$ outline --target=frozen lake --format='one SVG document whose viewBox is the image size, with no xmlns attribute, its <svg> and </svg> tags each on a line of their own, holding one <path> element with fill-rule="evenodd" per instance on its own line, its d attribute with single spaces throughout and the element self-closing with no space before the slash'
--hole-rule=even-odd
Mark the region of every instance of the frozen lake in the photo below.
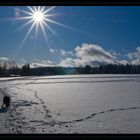
<svg viewBox="0 0 140 140">
<path fill-rule="evenodd" d="M 2 95 L 7 94 L 11 96 L 11 106 L 6 113 L 8 121 L 6 125 L 9 126 L 7 132 L 8 133 L 140 133 L 140 75 L 69 75 L 65 76 L 54 76 L 13 78 L 0 78 L 0 90 Z"/>
</svg>

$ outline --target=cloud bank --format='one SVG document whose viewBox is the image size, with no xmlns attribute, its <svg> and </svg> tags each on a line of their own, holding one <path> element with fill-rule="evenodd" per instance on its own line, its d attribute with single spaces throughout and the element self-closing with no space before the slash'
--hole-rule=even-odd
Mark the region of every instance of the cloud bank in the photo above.
<svg viewBox="0 0 140 140">
<path fill-rule="evenodd" d="M 63 49 L 56 49 L 50 48 L 50 51 L 51 53 L 60 55 L 64 57 L 71 56 L 73 56 L 73 52 L 71 51 L 67 51 Z"/>
<path fill-rule="evenodd" d="M 103 64 L 116 64 L 120 62 L 116 59 L 116 56 L 112 54 L 108 51 L 104 50 L 101 46 L 94 44 L 82 44 L 82 46 L 77 46 L 74 51 L 75 51 L 75 57 L 77 58 L 71 58 L 69 57 L 64 60 L 63 60 L 57 65 L 66 67 L 68 66 L 71 67 L 73 66 L 76 67 L 82 66 L 81 67 L 86 65 L 97 66 Z"/>
<path fill-rule="evenodd" d="M 88 44 L 84 43 L 80 46 L 76 46 L 74 50 L 72 51 L 67 51 L 63 49 L 50 49 L 50 52 L 55 55 L 59 55 L 62 56 L 62 60 L 59 61 L 61 62 L 56 63 L 55 60 L 47 60 L 49 59 L 44 60 L 34 59 L 30 65 L 32 67 L 39 67 L 54 66 L 73 67 L 83 67 L 87 65 L 94 67 L 101 65 L 108 64 L 121 64 L 125 65 L 129 63 L 129 64 L 133 64 L 136 65 L 140 64 L 140 47 L 137 47 L 135 51 L 127 53 L 125 51 L 122 55 L 119 51 L 119 53 L 113 50 L 106 50 L 102 47 L 100 45 L 94 44 Z M 1 63 L 8 62 L 6 63 L 10 62 L 11 59 L 10 59 L 6 57 L 0 57 L 0 61 Z M 24 64 L 28 62 L 23 59 L 21 59 L 23 65 Z M 124 56 L 125 58 L 123 59 L 122 60 L 120 56 Z"/>
<path fill-rule="evenodd" d="M 33 61 L 30 65 L 30 67 L 34 68 L 37 67 L 43 67 L 50 66 L 54 66 L 54 62 L 53 62 L 49 60 L 44 60 L 34 59 L 34 63 Z"/>
<path fill-rule="evenodd" d="M 128 58 L 130 59 L 131 63 L 131 64 L 138 65 L 140 64 L 140 47 L 137 47 L 135 52 L 132 52 L 128 54 Z"/>
</svg>

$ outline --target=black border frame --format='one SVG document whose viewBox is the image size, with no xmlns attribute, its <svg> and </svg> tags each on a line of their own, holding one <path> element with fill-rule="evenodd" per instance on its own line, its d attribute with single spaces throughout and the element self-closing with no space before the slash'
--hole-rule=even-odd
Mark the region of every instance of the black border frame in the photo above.
<svg viewBox="0 0 140 140">
<path fill-rule="evenodd" d="M 15 6 L 19 5 L 23 6 L 27 5 L 31 6 L 29 5 L 34 5 L 34 6 L 38 5 L 42 6 L 43 5 L 47 5 L 52 6 L 50 5 L 65 6 L 70 6 L 68 5 L 75 6 L 86 6 L 90 5 L 99 6 L 114 6 L 112 5 L 117 6 L 135 6 L 140 5 L 140 0 L 139 1 L 137 0 L 0 0 L 0 6 Z"/>
<path fill-rule="evenodd" d="M 0 137 L 0 139 L 10 139 L 14 140 L 19 139 L 23 140 L 24 139 L 31 139 L 35 140 L 38 139 L 43 140 L 45 139 L 50 140 L 54 139 L 56 140 L 60 139 L 64 140 L 64 139 L 68 140 L 67 139 L 71 140 L 74 139 L 79 139 L 81 140 L 86 139 L 84 140 L 91 139 L 95 140 L 102 139 L 112 140 L 117 139 L 140 139 L 140 134 L 1 134 Z"/>
<path fill-rule="evenodd" d="M 140 6 L 140 0 L 139 1 L 129 0 L 68 0 L 70 1 L 66 0 L 0 0 L 0 6 L 19 6 L 17 5 L 24 6 L 28 5 L 31 6 L 35 6 L 40 5 L 40 6 L 44 5 L 53 6 L 51 5 L 60 6 Z M 56 139 L 82 139 L 80 140 L 87 139 L 110 139 L 127 139 L 140 139 L 140 133 L 132 134 L 101 134 L 103 133 L 95 134 L 97 133 L 89 134 L 49 134 L 45 133 L 47 134 L 0 134 L 0 139 L 13 139 L 11 140 L 20 139 L 34 139 L 32 140 L 39 139 L 43 140 L 46 139 L 51 139 L 49 140 Z"/>
</svg>

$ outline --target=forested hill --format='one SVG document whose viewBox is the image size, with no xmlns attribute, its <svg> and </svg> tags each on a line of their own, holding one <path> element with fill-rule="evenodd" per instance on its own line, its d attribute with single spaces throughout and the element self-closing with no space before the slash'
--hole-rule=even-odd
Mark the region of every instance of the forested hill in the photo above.
<svg viewBox="0 0 140 140">
<path fill-rule="evenodd" d="M 0 77 L 19 76 L 28 76 L 51 75 L 59 75 L 76 74 L 140 74 L 140 65 L 129 65 L 131 64 L 123 65 L 110 64 L 106 65 L 101 65 L 97 67 L 92 67 L 89 65 L 84 66 L 86 67 L 40 67 L 32 68 L 31 69 L 30 64 L 26 64 L 22 66 L 22 68 L 17 67 L 19 66 L 6 67 L 6 65 L 0 65 Z"/>
</svg>

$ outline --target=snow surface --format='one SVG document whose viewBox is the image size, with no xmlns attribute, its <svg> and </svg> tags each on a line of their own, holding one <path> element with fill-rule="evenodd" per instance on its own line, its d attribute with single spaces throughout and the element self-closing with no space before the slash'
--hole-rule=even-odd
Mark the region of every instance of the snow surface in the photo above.
<svg viewBox="0 0 140 140">
<path fill-rule="evenodd" d="M 9 95 L 11 98 L 11 104 L 10 108 L 6 109 L 0 109 L 0 133 L 67 133 L 140 133 L 140 75 L 113 75 L 76 75 L 58 76 L 24 77 L 0 78 L 0 104 L 2 104 L 2 99 L 5 94 Z"/>
</svg>

